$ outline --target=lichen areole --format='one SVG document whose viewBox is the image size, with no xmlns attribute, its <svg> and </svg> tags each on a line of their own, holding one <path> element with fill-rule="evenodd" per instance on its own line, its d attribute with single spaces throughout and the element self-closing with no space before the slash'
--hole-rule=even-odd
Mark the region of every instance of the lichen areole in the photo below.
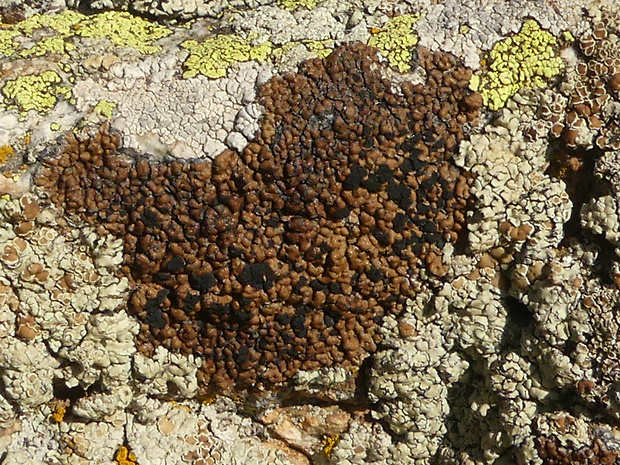
<svg viewBox="0 0 620 465">
<path fill-rule="evenodd" d="M 61 156 L 47 161 L 37 183 L 47 189 L 55 203 L 125 240 L 123 272 L 132 278 L 135 288 L 127 305 L 142 323 L 137 340 L 140 351 L 150 355 L 159 344 L 178 352 L 202 357 L 201 382 L 216 388 L 268 386 L 285 381 L 298 371 L 333 366 L 358 367 L 379 341 L 378 325 L 387 313 L 398 314 L 405 299 L 413 295 L 412 281 L 421 273 L 442 276 L 446 271 L 439 254 L 444 244 L 457 241 L 464 226 L 470 179 L 453 164 L 451 157 L 464 135 L 464 125 L 475 119 L 482 99 L 467 88 L 471 72 L 458 64 L 452 55 L 419 50 L 418 63 L 427 76 L 424 84 L 403 83 L 398 90 L 382 73 L 375 49 L 361 44 L 340 47 L 325 59 L 313 59 L 301 65 L 298 73 L 272 78 L 258 92 L 265 111 L 257 137 L 241 154 L 226 150 L 213 161 L 156 161 L 123 153 L 118 136 L 102 130 L 89 137 L 70 136 Z"/>
</svg>

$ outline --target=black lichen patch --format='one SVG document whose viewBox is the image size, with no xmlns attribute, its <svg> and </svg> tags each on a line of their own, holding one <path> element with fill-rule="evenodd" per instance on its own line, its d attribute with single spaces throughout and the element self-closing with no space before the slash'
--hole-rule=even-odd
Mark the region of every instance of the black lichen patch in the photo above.
<svg viewBox="0 0 620 465">
<path fill-rule="evenodd" d="M 398 314 L 406 298 L 413 296 L 412 282 L 422 269 L 439 277 L 446 273 L 439 252 L 444 244 L 457 241 L 464 228 L 469 180 L 450 159 L 464 135 L 463 125 L 476 118 L 478 108 L 463 103 L 471 93 L 467 88 L 470 73 L 447 54 L 419 53 L 419 65 L 428 73 L 425 84 L 404 83 L 398 91 L 380 73 L 380 64 L 372 48 L 359 44 L 336 49 L 328 58 L 306 61 L 297 73 L 273 78 L 259 90 L 265 112 L 257 138 L 240 154 L 226 150 L 213 161 L 153 163 L 143 156 L 131 161 L 118 154 L 119 138 L 103 129 L 90 138 L 70 136 L 63 154 L 49 163 L 37 181 L 50 191 L 53 201 L 124 240 L 124 263 L 120 272 L 130 276 L 135 286 L 128 309 L 143 322 L 137 343 L 140 351 L 150 355 L 158 344 L 205 360 L 200 375 L 204 385 L 222 388 L 272 385 L 284 381 L 298 371 L 333 366 L 358 367 L 380 340 L 378 325 L 386 313 Z"/>
<path fill-rule="evenodd" d="M 239 280 L 241 284 L 248 284 L 255 289 L 262 289 L 266 291 L 273 287 L 273 280 L 275 279 L 275 275 L 267 263 L 262 262 L 258 263 L 246 264 L 239 276 Z"/>
</svg>

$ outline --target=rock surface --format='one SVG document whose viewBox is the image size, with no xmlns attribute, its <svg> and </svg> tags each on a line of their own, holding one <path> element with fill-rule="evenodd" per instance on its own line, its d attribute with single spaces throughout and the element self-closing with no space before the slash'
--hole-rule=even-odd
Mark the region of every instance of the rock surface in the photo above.
<svg viewBox="0 0 620 465">
<path fill-rule="evenodd" d="M 620 460 L 620 151 L 620 8 L 610 0 L 468 1 L 204 0 L 144 1 L 0 0 L 0 461 L 4 464 L 391 464 L 613 464 Z"/>
</svg>

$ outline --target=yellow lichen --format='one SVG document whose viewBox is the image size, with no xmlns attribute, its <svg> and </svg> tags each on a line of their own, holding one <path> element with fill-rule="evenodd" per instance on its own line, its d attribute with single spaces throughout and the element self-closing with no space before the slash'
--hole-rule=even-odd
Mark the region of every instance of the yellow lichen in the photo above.
<svg viewBox="0 0 620 465">
<path fill-rule="evenodd" d="M 15 51 L 19 44 L 12 39 L 16 36 L 19 35 L 19 31 L 12 30 L 0 29 L 0 55 L 11 56 Z"/>
<path fill-rule="evenodd" d="M 138 465 L 137 458 L 134 453 L 130 451 L 129 447 L 122 445 L 116 452 L 114 457 L 114 461 L 119 465 Z"/>
<path fill-rule="evenodd" d="M 64 54 L 68 51 L 75 49 L 74 45 L 66 41 L 66 38 L 70 37 L 75 25 L 87 17 L 79 13 L 70 10 L 66 10 L 61 13 L 55 15 L 45 14 L 37 14 L 27 19 L 15 24 L 6 26 L 0 32 L 0 38 L 4 35 L 14 37 L 18 35 L 29 37 L 33 36 L 33 32 L 37 30 L 37 40 L 33 45 L 20 51 L 19 54 L 22 57 L 36 57 L 45 55 L 48 53 Z M 18 44 L 14 43 L 12 47 L 4 50 L 5 54 L 10 56 L 16 52 L 18 48 Z"/>
<path fill-rule="evenodd" d="M 33 37 L 35 30 L 37 38 L 34 44 L 18 52 L 21 57 L 32 57 L 43 56 L 49 53 L 64 54 L 76 48 L 74 44 L 69 40 L 77 36 L 87 38 L 108 40 L 118 47 L 131 47 L 145 54 L 155 53 L 161 48 L 152 43 L 172 33 L 170 29 L 158 24 L 124 12 L 109 11 L 88 16 L 70 10 L 66 10 L 58 14 L 37 14 L 16 24 L 0 26 L 0 53 L 9 56 L 14 55 L 20 46 L 14 39 L 17 36 Z"/>
<path fill-rule="evenodd" d="M 333 40 L 324 40 L 322 41 L 304 41 L 302 42 L 311 52 L 315 54 L 320 58 L 324 58 L 328 56 L 333 50 Z"/>
<path fill-rule="evenodd" d="M 63 54 L 76 48 L 73 44 L 66 42 L 65 38 L 60 36 L 53 36 L 40 39 L 34 47 L 24 50 L 18 54 L 22 57 L 34 57 L 43 56 L 49 53 Z"/>
<path fill-rule="evenodd" d="M 273 50 L 272 57 L 275 61 L 279 61 L 286 60 L 286 56 L 290 51 L 299 46 L 302 45 L 312 54 L 320 58 L 326 58 L 333 50 L 334 41 L 330 39 L 327 40 L 313 40 L 291 41 Z"/>
<path fill-rule="evenodd" d="M 470 81 L 470 89 L 481 92 L 485 105 L 492 109 L 496 110 L 503 107 L 508 99 L 514 95 L 522 88 L 542 88 L 546 86 L 550 78 L 559 74 L 565 69 L 564 61 L 556 54 L 557 39 L 550 33 L 540 28 L 539 24 L 533 20 L 526 21 L 518 33 L 499 42 L 495 45 L 489 54 L 489 59 L 481 62 L 484 71 L 473 75 Z"/>
<path fill-rule="evenodd" d="M 50 54 L 61 55 L 61 59 L 57 61 L 58 67 L 68 74 L 63 81 L 56 71 L 45 71 L 41 73 L 22 76 L 6 82 L 2 88 L 5 99 L 1 107 L 8 108 L 17 108 L 23 113 L 33 110 L 43 114 L 51 110 L 61 95 L 68 99 L 71 87 L 60 83 L 73 84 L 75 80 L 73 68 L 66 64 L 68 53 L 78 47 L 75 42 L 83 39 L 106 39 L 115 47 L 132 48 L 144 54 L 154 53 L 160 49 L 154 42 L 172 33 L 171 30 L 155 22 L 149 21 L 125 12 L 109 11 L 88 16 L 70 10 L 66 10 L 58 14 L 37 14 L 17 23 L 8 25 L 0 25 L 0 55 L 10 56 L 15 55 L 24 58 L 40 57 Z M 103 116 L 111 115 L 111 107 L 102 108 Z M 20 37 L 27 40 L 15 40 Z"/>
<path fill-rule="evenodd" d="M 391 66 L 395 68 L 400 72 L 408 72 L 411 68 L 411 62 L 413 55 L 413 47 L 418 43 L 418 36 L 414 33 L 412 28 L 414 23 L 419 20 L 421 16 L 410 14 L 405 14 L 393 18 L 381 29 L 375 31 L 373 36 L 369 40 L 368 45 L 375 47 L 387 58 Z"/>
<path fill-rule="evenodd" d="M 35 29 L 47 28 L 56 32 L 62 35 L 69 35 L 80 21 L 84 20 L 87 16 L 71 10 L 65 10 L 60 13 L 55 15 L 45 14 L 36 14 L 29 18 L 14 25 L 13 27 L 29 37 Z"/>
</svg>

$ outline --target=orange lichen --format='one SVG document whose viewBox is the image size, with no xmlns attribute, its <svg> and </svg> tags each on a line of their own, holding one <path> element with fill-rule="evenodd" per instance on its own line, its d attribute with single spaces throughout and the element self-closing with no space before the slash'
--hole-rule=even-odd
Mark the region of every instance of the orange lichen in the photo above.
<svg viewBox="0 0 620 465">
<path fill-rule="evenodd" d="M 52 415 L 52 418 L 58 423 L 62 422 L 66 413 L 66 411 L 65 407 L 61 406 L 59 406 Z"/>
<path fill-rule="evenodd" d="M 323 452 L 327 458 L 331 458 L 332 453 L 334 448 L 339 441 L 340 440 L 340 436 L 338 433 L 337 435 L 329 436 L 324 439 L 323 448 L 322 447 Z"/>
<path fill-rule="evenodd" d="M 60 423 L 64 420 L 66 413 L 66 408 L 63 404 L 59 403 L 58 403 L 55 407 L 51 417 L 56 423 Z"/>
<path fill-rule="evenodd" d="M 4 146 L 0 146 L 0 164 L 2 164 L 6 162 L 14 153 L 14 149 L 9 145 L 2 145 Z"/>
<path fill-rule="evenodd" d="M 119 465 L 138 465 L 137 458 L 135 455 L 127 446 L 123 445 L 116 452 L 114 457 L 114 461 Z"/>
</svg>

